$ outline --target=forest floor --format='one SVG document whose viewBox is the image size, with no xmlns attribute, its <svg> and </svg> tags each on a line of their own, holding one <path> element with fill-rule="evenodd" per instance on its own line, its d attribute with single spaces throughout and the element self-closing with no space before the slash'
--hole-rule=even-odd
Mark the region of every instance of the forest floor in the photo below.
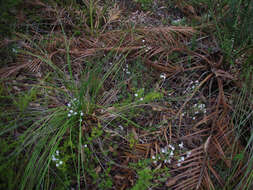
<svg viewBox="0 0 253 190">
<path fill-rule="evenodd" d="M 22 1 L 8 0 L 9 4 L 4 4 L 1 18 L 0 61 L 0 148 L 0 189 L 56 189 L 143 190 L 188 190 L 193 189 L 214 190 L 251 189 L 253 182 L 253 80 L 253 2 L 249 1 L 190 0 L 111 0 L 55 1 L 38 0 L 32 1 Z"/>
</svg>

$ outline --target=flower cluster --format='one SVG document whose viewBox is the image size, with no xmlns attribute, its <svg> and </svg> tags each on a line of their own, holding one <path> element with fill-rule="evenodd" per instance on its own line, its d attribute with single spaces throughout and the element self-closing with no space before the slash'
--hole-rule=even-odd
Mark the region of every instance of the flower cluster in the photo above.
<svg viewBox="0 0 253 190">
<path fill-rule="evenodd" d="M 198 110 L 195 111 L 195 114 L 198 114 L 199 112 L 199 110 L 203 112 L 204 113 L 208 112 L 207 111 L 205 105 L 206 104 L 194 104 L 193 107 Z"/>
<path fill-rule="evenodd" d="M 129 67 L 127 63 L 124 69 L 123 67 L 123 71 L 127 74 L 131 74 L 131 73 L 128 69 Z"/>
<path fill-rule="evenodd" d="M 56 150 L 55 155 L 53 153 L 52 158 L 52 162 L 53 160 L 56 164 L 56 167 L 58 167 L 63 164 L 63 160 L 62 162 L 58 157 L 59 157 L 59 150 Z"/>
<path fill-rule="evenodd" d="M 199 87 L 199 81 L 197 80 L 195 81 L 191 81 L 189 84 L 189 85 L 184 92 L 185 93 L 193 91 L 198 85 Z"/>
<path fill-rule="evenodd" d="M 175 160 L 175 150 L 176 150 L 174 146 L 170 144 L 169 145 L 164 147 L 160 149 L 161 153 L 165 155 L 161 157 L 166 157 L 163 160 L 163 161 L 166 165 L 167 163 L 170 164 L 171 164 L 173 159 Z M 185 159 L 189 158 L 191 154 L 191 151 L 187 151 L 185 156 L 181 156 L 177 162 L 177 166 L 180 167 L 182 163 L 183 161 L 184 163 Z M 153 164 L 157 164 L 157 161 L 161 159 L 160 158 L 159 156 L 158 159 L 154 156 L 152 156 L 153 162 Z M 180 150 L 181 153 L 182 149 L 184 149 L 184 145 L 183 142 L 180 142 L 180 144 L 178 146 Z"/>
<path fill-rule="evenodd" d="M 75 98 L 72 100 L 74 101 L 67 104 L 68 108 L 68 117 L 77 116 L 75 115 L 80 115 L 81 117 L 85 114 L 81 111 L 77 111 L 77 104 L 80 102 Z M 82 121 L 82 118 L 80 118 L 80 121 Z"/>
<path fill-rule="evenodd" d="M 173 145 L 169 144 L 170 145 L 163 147 L 165 148 L 161 148 L 161 153 L 165 154 L 166 158 L 165 160 L 164 158 L 164 163 L 169 163 L 170 164 L 172 159 L 174 155 L 175 147 Z"/>
<path fill-rule="evenodd" d="M 137 92 L 133 95 L 137 98 L 139 98 L 140 101 L 143 101 L 145 99 L 142 97 L 144 92 L 144 88 L 141 89 L 137 91 L 139 92 Z"/>
</svg>

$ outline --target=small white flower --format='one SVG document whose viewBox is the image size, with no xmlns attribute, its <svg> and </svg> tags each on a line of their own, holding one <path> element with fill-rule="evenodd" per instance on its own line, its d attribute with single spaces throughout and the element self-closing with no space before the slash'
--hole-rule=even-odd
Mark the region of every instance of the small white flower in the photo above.
<svg viewBox="0 0 253 190">
<path fill-rule="evenodd" d="M 71 117 L 71 114 L 68 114 L 68 117 Z"/>
<path fill-rule="evenodd" d="M 73 113 L 73 110 L 68 111 L 71 113 Z"/>
<path fill-rule="evenodd" d="M 15 53 L 17 53 L 17 50 L 14 48 L 12 48 L 12 51 Z"/>
<path fill-rule="evenodd" d="M 70 107 L 71 107 L 71 103 L 68 103 L 67 106 Z"/>
<path fill-rule="evenodd" d="M 59 153 L 59 150 L 56 150 L 56 154 L 58 157 Z"/>
<path fill-rule="evenodd" d="M 160 76 L 160 78 L 165 79 L 166 79 L 166 76 L 163 72 Z"/>
<path fill-rule="evenodd" d="M 163 153 L 165 153 L 165 148 L 162 148 L 161 151 Z"/>
<path fill-rule="evenodd" d="M 52 159 L 53 161 L 57 161 L 58 159 L 53 155 L 52 154 Z"/>
<path fill-rule="evenodd" d="M 140 98 L 140 101 L 143 101 L 143 98 Z"/>
<path fill-rule="evenodd" d="M 154 164 L 157 164 L 157 161 L 153 161 Z"/>
<path fill-rule="evenodd" d="M 172 152 L 170 152 L 170 156 L 174 156 L 174 153 Z"/>
<path fill-rule="evenodd" d="M 171 161 L 169 158 L 168 160 L 166 159 L 165 158 L 164 163 L 169 163 L 170 165 Z"/>
<path fill-rule="evenodd" d="M 77 98 L 72 99 L 75 101 L 77 101 Z"/>
<path fill-rule="evenodd" d="M 128 68 L 128 64 L 126 64 L 126 68 Z"/>
<path fill-rule="evenodd" d="M 179 145 L 180 148 L 183 148 L 183 143 L 182 141 Z"/>
<path fill-rule="evenodd" d="M 119 125 L 119 127 L 123 132 L 124 129 L 122 125 Z"/>
<path fill-rule="evenodd" d="M 80 115 L 83 116 L 84 115 L 83 112 L 80 112 Z"/>
<path fill-rule="evenodd" d="M 112 65 L 112 62 L 109 62 L 110 65 Z"/>
<path fill-rule="evenodd" d="M 181 163 L 177 163 L 177 166 L 180 167 L 181 165 Z"/>
<path fill-rule="evenodd" d="M 152 156 L 152 159 L 155 159 L 155 156 Z"/>
<path fill-rule="evenodd" d="M 183 161 L 186 159 L 183 157 L 181 157 L 180 160 Z"/>
<path fill-rule="evenodd" d="M 56 163 L 56 167 L 59 167 L 59 165 L 60 164 Z"/>
<path fill-rule="evenodd" d="M 191 154 L 191 151 L 188 151 L 187 154 L 187 156 L 185 157 L 189 158 Z"/>
<path fill-rule="evenodd" d="M 194 82 L 197 84 L 200 82 L 197 80 Z"/>
<path fill-rule="evenodd" d="M 133 95 L 136 97 L 139 95 L 136 93 Z"/>
<path fill-rule="evenodd" d="M 59 165 L 62 165 L 63 163 L 63 161 L 61 161 L 60 160 Z"/>
<path fill-rule="evenodd" d="M 131 74 L 131 72 L 130 71 L 126 71 L 126 74 Z"/>
<path fill-rule="evenodd" d="M 195 117 L 191 118 L 194 120 L 197 118 Z"/>
<path fill-rule="evenodd" d="M 79 121 L 82 122 L 82 118 L 81 117 Z"/>
<path fill-rule="evenodd" d="M 170 145 L 168 146 L 174 151 L 175 150 L 174 146 Z"/>
<path fill-rule="evenodd" d="M 77 112 L 74 112 L 74 115 L 77 115 Z"/>
<path fill-rule="evenodd" d="M 87 144 L 84 144 L 84 147 L 87 148 Z"/>
<path fill-rule="evenodd" d="M 158 159 L 160 160 L 161 159 L 159 155 Z"/>
<path fill-rule="evenodd" d="M 145 41 L 143 38 L 142 42 L 144 43 Z"/>
</svg>

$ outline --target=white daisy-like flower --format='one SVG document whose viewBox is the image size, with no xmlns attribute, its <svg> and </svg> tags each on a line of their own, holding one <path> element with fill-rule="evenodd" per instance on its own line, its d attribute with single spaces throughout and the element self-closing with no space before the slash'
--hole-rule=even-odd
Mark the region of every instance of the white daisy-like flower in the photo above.
<svg viewBox="0 0 253 190">
<path fill-rule="evenodd" d="M 77 98 L 72 99 L 75 101 L 77 101 Z"/>
<path fill-rule="evenodd" d="M 174 156 L 174 153 L 172 152 L 170 152 L 170 156 Z"/>
<path fill-rule="evenodd" d="M 157 164 L 157 161 L 153 161 L 154 164 Z"/>
<path fill-rule="evenodd" d="M 184 161 L 185 159 L 186 158 L 182 157 L 181 156 L 180 161 Z"/>
<path fill-rule="evenodd" d="M 136 93 L 133 95 L 136 97 L 139 95 Z"/>
<path fill-rule="evenodd" d="M 112 62 L 109 62 L 110 65 L 112 65 Z"/>
<path fill-rule="evenodd" d="M 197 118 L 195 117 L 191 118 L 194 120 Z"/>
<path fill-rule="evenodd" d="M 73 110 L 68 111 L 71 113 L 73 113 Z"/>
<path fill-rule="evenodd" d="M 56 154 L 58 157 L 59 153 L 59 150 L 56 150 Z"/>
<path fill-rule="evenodd" d="M 153 154 L 152 159 L 155 159 L 155 156 Z"/>
<path fill-rule="evenodd" d="M 183 148 L 183 143 L 182 141 L 179 145 L 180 148 Z"/>
<path fill-rule="evenodd" d="M 142 42 L 144 43 L 145 41 L 143 38 Z"/>
<path fill-rule="evenodd" d="M 165 153 L 165 148 L 161 148 L 161 152 L 164 153 Z"/>
<path fill-rule="evenodd" d="M 77 115 L 77 112 L 74 112 L 74 115 Z"/>
<path fill-rule="evenodd" d="M 70 107 L 71 107 L 71 103 L 68 103 L 67 106 Z"/>
<path fill-rule="evenodd" d="M 181 165 L 181 163 L 177 163 L 177 166 L 180 167 Z"/>
<path fill-rule="evenodd" d="M 158 159 L 160 160 L 161 158 L 159 155 Z"/>
<path fill-rule="evenodd" d="M 56 167 L 59 167 L 59 165 L 60 164 L 56 163 Z"/>
<path fill-rule="evenodd" d="M 140 98 L 140 101 L 143 101 L 143 98 Z"/>
<path fill-rule="evenodd" d="M 83 112 L 80 112 L 80 116 L 83 116 L 84 115 Z"/>
<path fill-rule="evenodd" d="M 61 161 L 60 160 L 59 165 L 62 165 L 63 163 L 63 161 Z"/>
<path fill-rule="evenodd" d="M 71 114 L 69 112 L 68 117 L 71 117 Z"/>
<path fill-rule="evenodd" d="M 84 144 L 84 147 L 87 148 L 87 144 Z"/>
</svg>

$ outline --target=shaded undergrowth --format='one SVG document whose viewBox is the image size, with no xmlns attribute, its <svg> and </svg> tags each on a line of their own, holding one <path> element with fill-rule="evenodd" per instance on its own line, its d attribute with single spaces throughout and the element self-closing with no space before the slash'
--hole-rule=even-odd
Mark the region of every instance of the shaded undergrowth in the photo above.
<svg viewBox="0 0 253 190">
<path fill-rule="evenodd" d="M 169 1 L 159 1 L 154 3 L 142 0 L 133 2 L 132 8 L 127 1 L 106 3 L 102 1 L 73 1 L 69 3 L 41 1 L 25 4 L 25 8 L 34 8 L 35 12 L 23 12 L 23 16 L 31 18 L 31 24 L 28 20 L 16 27 L 15 38 L 11 39 L 7 38 L 1 40 L 1 53 L 6 57 L 1 63 L 0 101 L 1 105 L 1 147 L 0 159 L 2 163 L 0 170 L 1 188 L 8 189 L 187 189 L 252 189 L 252 96 L 253 88 L 252 45 L 250 29 L 252 25 L 251 15 L 253 7 L 251 1 Z M 176 14 L 165 15 L 166 9 Z M 36 12 L 38 8 L 42 9 L 44 14 Z M 145 27 L 145 22 L 149 22 L 149 27 Z M 227 23 L 232 23 L 232 29 Z"/>
</svg>

